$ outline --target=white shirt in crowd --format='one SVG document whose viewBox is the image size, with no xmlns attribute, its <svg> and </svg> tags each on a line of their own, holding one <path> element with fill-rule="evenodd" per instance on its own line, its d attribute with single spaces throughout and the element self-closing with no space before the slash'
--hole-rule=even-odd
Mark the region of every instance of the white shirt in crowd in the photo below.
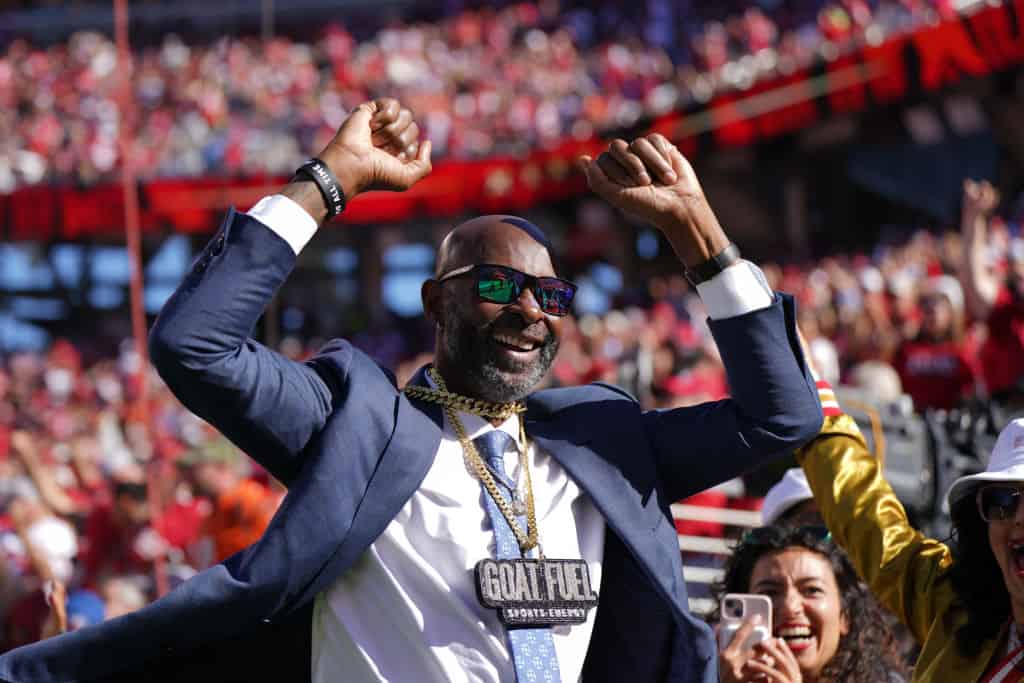
<svg viewBox="0 0 1024 683">
<path fill-rule="evenodd" d="M 477 602 L 473 569 L 480 559 L 494 556 L 494 538 L 483 502 L 483 487 L 465 465 L 461 446 L 446 419 L 441 444 L 424 481 L 386 529 L 349 571 L 316 597 L 312 628 L 312 683 L 407 683 L 504 683 L 516 681 L 504 629 L 495 612 Z M 595 506 L 555 460 L 529 443 L 528 455 L 541 544 L 547 557 L 586 560 L 595 590 L 600 590 L 605 524 Z M 732 317 L 769 306 L 773 296 L 758 268 L 743 261 L 697 287 L 710 317 L 717 319 Z M 298 254 L 318 229 L 314 220 L 292 200 L 277 194 L 260 200 L 248 213 L 283 238 Z M 586 624 L 553 627 L 554 645 L 563 681 L 579 681 L 598 608 L 590 610 Z M 496 428 L 476 415 L 458 413 L 470 439 Z M 518 418 L 513 417 L 498 427 L 519 441 Z M 508 470 L 518 475 L 518 452 L 511 447 L 505 456 Z"/>
</svg>

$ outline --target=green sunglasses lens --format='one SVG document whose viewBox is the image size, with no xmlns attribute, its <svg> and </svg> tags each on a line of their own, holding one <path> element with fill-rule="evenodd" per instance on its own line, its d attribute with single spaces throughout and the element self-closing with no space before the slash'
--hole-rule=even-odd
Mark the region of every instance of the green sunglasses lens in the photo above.
<svg viewBox="0 0 1024 683">
<path fill-rule="evenodd" d="M 479 296 L 484 299 L 496 303 L 509 303 L 516 298 L 518 288 L 516 284 L 513 280 L 501 277 L 493 276 L 488 278 L 482 278 L 478 281 L 477 288 Z"/>
</svg>

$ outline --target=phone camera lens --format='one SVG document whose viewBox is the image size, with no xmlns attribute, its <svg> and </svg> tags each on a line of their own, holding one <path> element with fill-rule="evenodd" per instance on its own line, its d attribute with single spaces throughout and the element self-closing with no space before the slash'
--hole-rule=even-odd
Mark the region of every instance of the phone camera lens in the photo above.
<svg viewBox="0 0 1024 683">
<path fill-rule="evenodd" d="M 729 617 L 741 617 L 743 614 L 743 606 L 741 601 L 733 599 L 729 599 L 725 601 L 726 612 Z"/>
</svg>

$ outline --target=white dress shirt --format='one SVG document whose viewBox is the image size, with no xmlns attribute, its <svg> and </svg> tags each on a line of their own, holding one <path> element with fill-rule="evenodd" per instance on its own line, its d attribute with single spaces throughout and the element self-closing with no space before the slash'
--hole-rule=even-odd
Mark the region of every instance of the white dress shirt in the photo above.
<svg viewBox="0 0 1024 683">
<path fill-rule="evenodd" d="M 484 489 L 465 464 L 462 448 L 446 418 L 441 444 L 423 483 L 357 563 L 316 598 L 312 626 L 312 683 L 407 683 L 510 683 L 516 681 L 505 632 L 495 610 L 483 607 L 477 599 L 473 569 L 480 559 L 494 556 L 494 535 L 483 504 Z M 546 557 L 586 560 L 594 588 L 600 593 L 605 524 L 593 503 L 555 460 L 529 443 L 527 455 L 533 486 L 540 539 Z M 697 287 L 711 318 L 729 318 L 769 306 L 773 296 L 758 268 L 743 261 Z M 280 236 L 298 253 L 317 231 L 316 222 L 292 200 L 276 194 L 261 200 L 248 213 Z M 591 609 L 586 624 L 553 627 L 553 640 L 563 682 L 580 680 L 597 609 Z M 476 415 L 458 413 L 470 439 L 496 428 Z M 519 418 L 513 417 L 498 427 L 519 441 Z M 518 453 L 512 448 L 505 454 L 507 469 L 519 476 Z"/>
</svg>

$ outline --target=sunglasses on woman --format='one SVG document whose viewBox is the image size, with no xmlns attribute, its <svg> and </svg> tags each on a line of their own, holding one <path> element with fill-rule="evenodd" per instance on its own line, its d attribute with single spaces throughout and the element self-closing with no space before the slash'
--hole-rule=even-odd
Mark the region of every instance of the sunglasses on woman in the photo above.
<svg viewBox="0 0 1024 683">
<path fill-rule="evenodd" d="M 458 277 L 469 276 L 475 278 L 475 290 L 480 299 L 493 303 L 508 304 L 517 300 L 525 289 L 531 289 L 541 309 L 546 314 L 560 317 L 569 313 L 577 287 L 574 283 L 557 277 L 536 277 L 506 266 L 490 264 L 478 264 L 457 268 L 441 276 L 437 281 L 442 282 Z"/>
<path fill-rule="evenodd" d="M 980 487 L 976 495 L 976 500 L 980 516 L 986 522 L 997 520 L 1006 520 L 1015 518 L 1022 496 L 1022 488 L 1019 486 L 996 484 Z"/>
</svg>

